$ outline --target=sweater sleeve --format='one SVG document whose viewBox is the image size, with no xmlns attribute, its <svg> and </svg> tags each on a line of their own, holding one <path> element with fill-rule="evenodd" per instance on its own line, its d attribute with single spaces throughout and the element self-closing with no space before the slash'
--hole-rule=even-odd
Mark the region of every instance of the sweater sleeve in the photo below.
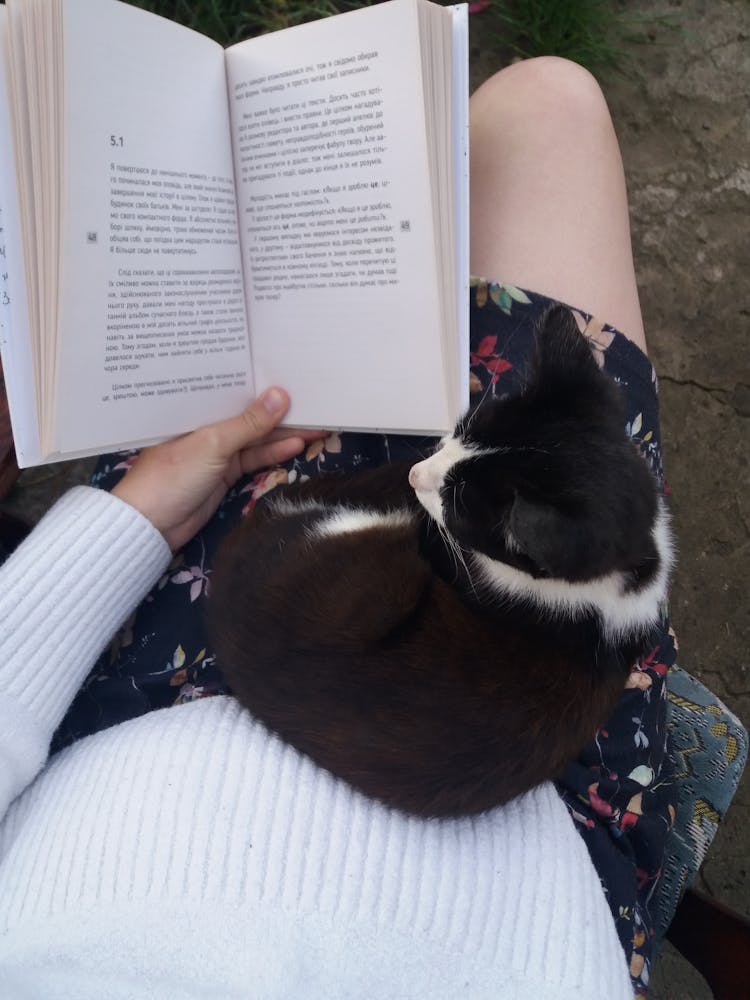
<svg viewBox="0 0 750 1000">
<path fill-rule="evenodd" d="M 128 505 L 103 491 L 89 487 L 76 487 L 59 500 L 0 569 L 0 818 L 12 800 L 33 780 L 46 761 L 52 736 L 96 659 L 113 634 L 159 578 L 169 563 L 171 553 L 165 540 L 149 521 Z"/>
</svg>

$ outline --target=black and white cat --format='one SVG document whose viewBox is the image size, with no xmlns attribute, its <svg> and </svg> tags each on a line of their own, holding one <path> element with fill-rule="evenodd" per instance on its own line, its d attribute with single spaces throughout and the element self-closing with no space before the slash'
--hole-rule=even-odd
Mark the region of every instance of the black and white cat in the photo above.
<svg viewBox="0 0 750 1000">
<path fill-rule="evenodd" d="M 673 557 L 668 518 L 651 471 L 624 432 L 624 410 L 619 387 L 600 370 L 568 310 L 555 306 L 537 329 L 535 357 L 521 397 L 487 401 L 460 422 L 432 456 L 411 467 L 392 465 L 357 474 L 313 480 L 275 492 L 225 543 L 210 586 L 209 625 L 220 668 L 237 699 L 279 736 L 364 793 L 402 811 L 423 816 L 452 816 L 485 811 L 561 773 L 611 715 L 633 662 L 646 649 L 664 601 Z"/>
</svg>

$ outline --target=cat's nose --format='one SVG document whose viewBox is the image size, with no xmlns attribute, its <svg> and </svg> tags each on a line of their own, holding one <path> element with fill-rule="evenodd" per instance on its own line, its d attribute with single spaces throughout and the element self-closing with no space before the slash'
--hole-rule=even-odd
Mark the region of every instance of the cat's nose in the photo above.
<svg viewBox="0 0 750 1000">
<path fill-rule="evenodd" d="M 408 478 L 409 482 L 413 489 L 421 491 L 427 491 L 436 489 L 436 479 L 433 468 L 429 460 L 424 460 L 411 467 Z"/>
</svg>

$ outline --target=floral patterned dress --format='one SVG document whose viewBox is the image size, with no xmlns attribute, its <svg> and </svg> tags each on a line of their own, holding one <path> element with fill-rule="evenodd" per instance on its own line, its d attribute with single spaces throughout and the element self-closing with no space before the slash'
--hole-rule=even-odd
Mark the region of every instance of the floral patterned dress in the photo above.
<svg viewBox="0 0 750 1000">
<path fill-rule="evenodd" d="M 258 499 L 276 486 L 343 469 L 350 470 L 405 459 L 417 461 L 431 452 L 434 438 L 334 433 L 291 461 L 242 480 L 230 490 L 212 521 L 173 560 L 166 573 L 101 655 L 55 735 L 53 752 L 91 733 L 155 709 L 227 692 L 204 631 L 202 608 L 210 587 L 213 556 L 224 537 L 253 507 Z M 654 647 L 633 667 L 614 715 L 577 760 L 570 764 L 558 782 L 559 791 L 598 871 L 629 966 L 636 997 L 646 996 L 653 948 L 654 920 L 651 904 L 662 867 L 667 834 L 673 824 L 677 794 L 667 747 L 665 674 L 675 660 L 676 640 L 665 616 Z M 531 356 L 535 323 L 551 303 L 546 297 L 508 285 L 472 279 L 470 385 L 474 404 L 488 394 L 500 397 L 520 393 Z M 663 492 L 664 484 L 659 434 L 657 380 L 650 361 L 633 343 L 611 327 L 574 308 L 579 326 L 589 339 L 600 367 L 623 387 L 627 408 L 626 432 L 647 459 Z M 102 457 L 92 484 L 110 490 L 134 461 L 135 452 Z"/>
</svg>

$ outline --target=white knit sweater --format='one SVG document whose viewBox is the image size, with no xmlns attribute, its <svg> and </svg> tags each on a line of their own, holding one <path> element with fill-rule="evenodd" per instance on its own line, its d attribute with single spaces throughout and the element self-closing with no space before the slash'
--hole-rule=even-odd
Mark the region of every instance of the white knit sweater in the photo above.
<svg viewBox="0 0 750 1000">
<path fill-rule="evenodd" d="M 418 822 L 368 801 L 271 736 L 229 697 L 214 698 L 151 713 L 83 740 L 47 761 L 50 738 L 96 657 L 117 627 L 164 571 L 170 556 L 162 537 L 139 514 L 106 493 L 81 486 L 59 502 L 0 572 L 0 997 L 4 1000 L 109 1000 L 202 998 L 276 1000 L 428 1000 L 522 998 L 632 1000 L 626 965 L 597 875 L 563 805 L 550 784 L 478 819 Z"/>
</svg>

